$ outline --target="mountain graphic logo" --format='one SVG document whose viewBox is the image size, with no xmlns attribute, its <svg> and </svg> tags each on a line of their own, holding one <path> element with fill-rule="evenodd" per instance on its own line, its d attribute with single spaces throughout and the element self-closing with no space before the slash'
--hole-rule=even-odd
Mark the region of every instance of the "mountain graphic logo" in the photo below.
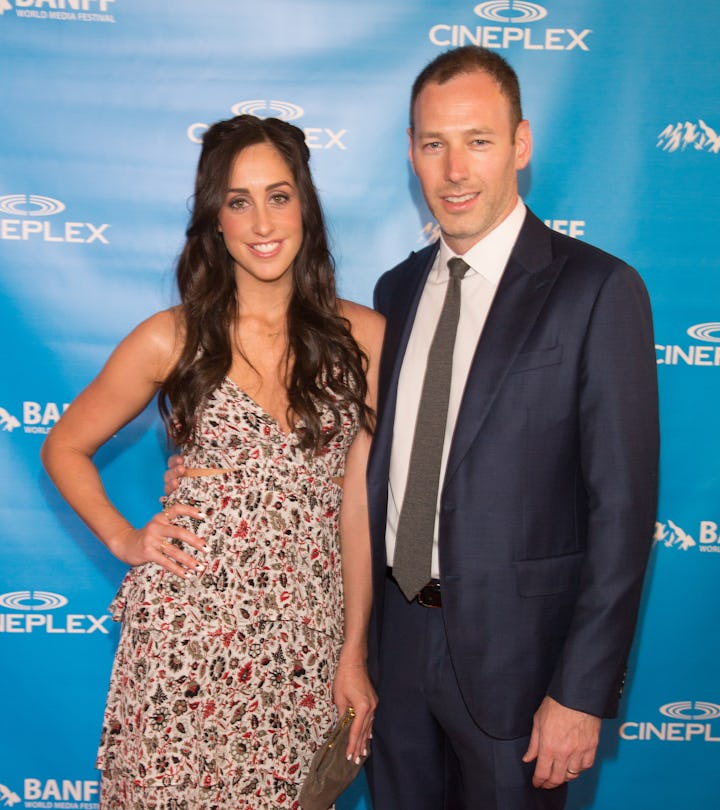
<svg viewBox="0 0 720 810">
<path fill-rule="evenodd" d="M 661 543 L 668 548 L 677 548 L 683 551 L 687 551 L 697 545 L 697 541 L 680 527 L 671 520 L 667 520 L 667 523 L 656 522 L 655 526 L 654 541 L 657 544 Z"/>
<path fill-rule="evenodd" d="M 697 123 L 689 121 L 668 124 L 658 135 L 657 147 L 667 152 L 685 151 L 690 148 L 699 151 L 715 154 L 720 153 L 720 135 L 702 119 L 698 119 Z"/>
<path fill-rule="evenodd" d="M 20 802 L 21 798 L 6 786 L 4 784 L 0 784 L 0 806 L 5 807 L 11 807 Z"/>
<path fill-rule="evenodd" d="M 4 431 L 11 432 L 20 426 L 20 421 L 3 407 L 0 407 L 0 430 Z"/>
</svg>

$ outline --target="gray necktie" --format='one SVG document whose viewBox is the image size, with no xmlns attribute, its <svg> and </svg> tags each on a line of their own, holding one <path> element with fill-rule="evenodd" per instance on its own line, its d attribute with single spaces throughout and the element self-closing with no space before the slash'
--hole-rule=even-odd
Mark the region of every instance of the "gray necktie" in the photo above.
<svg viewBox="0 0 720 810">
<path fill-rule="evenodd" d="M 460 312 L 460 283 L 469 266 L 463 259 L 455 257 L 447 261 L 450 277 L 443 305 L 429 352 L 419 406 L 409 466 L 407 483 L 396 535 L 393 575 L 406 597 L 411 600 L 430 579 L 433 541 L 440 473 L 446 427 L 452 372 L 453 353 Z"/>
</svg>

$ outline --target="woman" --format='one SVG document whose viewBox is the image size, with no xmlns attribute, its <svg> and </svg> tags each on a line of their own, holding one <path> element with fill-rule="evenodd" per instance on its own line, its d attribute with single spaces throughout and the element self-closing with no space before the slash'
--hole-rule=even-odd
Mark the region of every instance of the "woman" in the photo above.
<svg viewBox="0 0 720 810">
<path fill-rule="evenodd" d="M 113 554 L 132 566 L 112 606 L 115 618 L 124 622 L 110 686 L 98 762 L 103 772 L 101 808 L 188 808 L 293 808 L 310 758 L 337 715 L 351 704 L 357 713 L 346 755 L 359 758 L 366 747 L 376 700 L 365 669 L 366 626 L 370 607 L 370 556 L 364 478 L 383 320 L 367 308 L 337 299 L 322 213 L 308 166 L 309 152 L 300 129 L 279 120 L 241 116 L 212 125 L 205 136 L 196 179 L 194 210 L 177 271 L 181 305 L 150 317 L 121 342 L 99 375 L 66 411 L 43 445 L 43 462 L 62 494 Z M 110 504 L 91 458 L 98 448 L 144 408 L 157 391 L 169 436 L 182 450 L 187 470 L 179 488 L 144 528 L 136 529 Z"/>
</svg>

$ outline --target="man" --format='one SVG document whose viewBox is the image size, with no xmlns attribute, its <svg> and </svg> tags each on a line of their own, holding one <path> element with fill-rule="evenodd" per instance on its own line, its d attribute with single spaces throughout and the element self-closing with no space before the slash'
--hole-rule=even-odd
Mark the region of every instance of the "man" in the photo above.
<svg viewBox="0 0 720 810">
<path fill-rule="evenodd" d="M 517 172 L 529 164 L 532 146 L 529 123 L 522 118 L 517 76 L 496 52 L 470 46 L 443 53 L 420 73 L 412 90 L 409 157 L 429 207 L 440 225 L 441 239 L 386 273 L 376 285 L 375 306 L 388 320 L 380 372 L 378 420 L 368 474 L 375 604 L 370 630 L 370 664 L 381 700 L 375 718 L 369 782 L 376 810 L 523 810 L 564 807 L 567 783 L 593 765 L 602 718 L 616 715 L 637 614 L 656 506 L 658 439 L 656 370 L 650 310 L 646 289 L 634 270 L 610 255 L 547 229 L 518 198 Z"/>
</svg>

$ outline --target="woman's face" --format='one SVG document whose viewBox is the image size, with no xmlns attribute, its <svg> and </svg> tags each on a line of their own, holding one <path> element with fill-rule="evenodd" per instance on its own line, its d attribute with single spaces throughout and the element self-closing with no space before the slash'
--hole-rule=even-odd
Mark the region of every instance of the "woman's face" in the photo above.
<svg viewBox="0 0 720 810">
<path fill-rule="evenodd" d="M 228 251 L 234 260 L 238 284 L 250 281 L 272 284 L 292 284 L 291 267 L 303 241 L 302 213 L 299 193 L 290 169 L 278 151 L 267 142 L 250 146 L 239 152 L 232 163 L 225 200 L 218 215 L 218 226 Z"/>
</svg>

